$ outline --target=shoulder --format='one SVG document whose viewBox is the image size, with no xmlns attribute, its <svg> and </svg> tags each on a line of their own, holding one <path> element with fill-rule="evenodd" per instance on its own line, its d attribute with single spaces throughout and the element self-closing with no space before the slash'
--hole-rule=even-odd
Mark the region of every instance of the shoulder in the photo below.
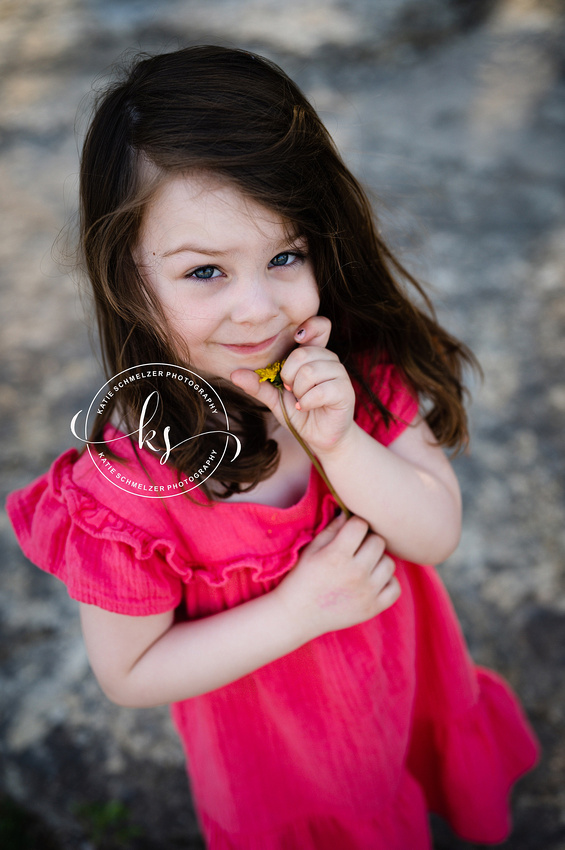
<svg viewBox="0 0 565 850">
<path fill-rule="evenodd" d="M 378 360 L 376 364 L 371 365 L 371 353 L 363 353 L 355 356 L 354 367 L 364 379 L 374 396 L 374 401 L 353 374 L 351 378 L 356 394 L 355 420 L 364 429 L 384 445 L 390 444 L 415 421 L 419 411 L 419 402 L 417 393 L 411 386 L 404 372 L 389 359 L 385 357 Z"/>
<path fill-rule="evenodd" d="M 120 613 L 135 615 L 158 613 L 176 607 L 181 597 L 180 578 L 188 569 L 178 556 L 174 541 L 161 517 L 161 524 L 155 521 L 157 513 L 144 500 L 123 494 L 101 475 L 86 452 L 80 455 L 76 449 L 70 449 L 55 460 L 48 471 L 24 487 L 9 494 L 6 509 L 22 551 L 31 562 L 63 581 L 72 598 Z"/>
<path fill-rule="evenodd" d="M 71 520 L 86 528 L 93 527 L 100 533 L 120 525 L 124 531 L 128 526 L 128 521 L 136 517 L 140 526 L 144 527 L 146 508 L 141 499 L 136 501 L 135 505 L 123 497 L 108 477 L 104 476 L 88 452 L 79 453 L 76 449 L 69 449 L 53 461 L 49 469 L 26 486 L 9 494 L 6 503 L 7 511 L 16 531 L 24 534 L 34 526 L 37 535 L 44 525 L 47 531 Z M 131 534 L 136 526 L 132 523 Z"/>
</svg>

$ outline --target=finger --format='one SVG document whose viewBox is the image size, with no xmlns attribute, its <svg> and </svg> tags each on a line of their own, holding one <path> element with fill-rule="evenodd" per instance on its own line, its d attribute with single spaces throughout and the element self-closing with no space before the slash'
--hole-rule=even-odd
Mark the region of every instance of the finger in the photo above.
<svg viewBox="0 0 565 850">
<path fill-rule="evenodd" d="M 367 521 L 357 515 L 353 515 L 347 521 L 337 534 L 335 540 L 335 544 L 343 555 L 349 557 L 356 554 L 364 540 L 369 529 L 369 525 Z"/>
<path fill-rule="evenodd" d="M 318 384 L 328 381 L 338 381 L 345 379 L 346 373 L 344 368 L 335 354 L 324 349 L 322 358 L 316 354 L 321 349 L 311 348 L 307 349 L 300 349 L 297 353 L 301 356 L 291 361 L 286 369 L 287 363 L 285 362 L 281 375 L 285 384 L 292 387 L 292 392 L 298 399 Z M 307 355 L 314 355 L 314 360 L 306 359 Z"/>
<path fill-rule="evenodd" d="M 298 400 L 296 404 L 297 409 L 307 412 L 327 407 L 336 410 L 349 410 L 351 403 L 349 397 L 345 395 L 344 389 L 340 387 L 338 382 L 334 380 L 328 380 L 314 386 L 302 395 L 297 396 Z"/>
<path fill-rule="evenodd" d="M 344 513 L 340 512 L 337 516 L 328 523 L 321 532 L 319 532 L 309 545 L 309 550 L 313 552 L 317 551 L 325 546 L 334 539 L 341 528 L 345 525 L 346 517 Z"/>
<path fill-rule="evenodd" d="M 282 426 L 288 429 L 287 416 L 295 428 L 299 428 L 296 422 L 305 416 L 295 409 L 296 400 L 291 393 L 283 390 L 284 404 L 284 413 L 281 403 L 281 396 L 278 388 L 268 381 L 261 381 L 256 373 L 246 369 L 238 369 L 230 374 L 230 378 L 234 384 L 268 408 Z"/>
<path fill-rule="evenodd" d="M 390 582 L 394 575 L 396 570 L 396 563 L 392 557 L 388 555 L 385 555 L 380 558 L 371 571 L 371 578 L 379 585 L 383 588 Z"/>
<path fill-rule="evenodd" d="M 379 609 L 381 611 L 392 606 L 402 594 L 402 588 L 399 581 L 395 575 L 390 580 L 380 592 L 378 595 Z"/>
<path fill-rule="evenodd" d="M 279 397 L 278 390 L 268 381 L 260 381 L 259 377 L 254 371 L 247 369 L 238 369 L 230 374 L 230 378 L 233 383 L 249 395 L 265 405 L 272 410 L 279 405 Z"/>
<path fill-rule="evenodd" d="M 386 547 L 386 542 L 381 536 L 369 531 L 356 554 L 356 558 L 367 563 L 371 573 L 375 571 L 383 558 Z"/>
<path fill-rule="evenodd" d="M 295 341 L 301 345 L 311 345 L 324 348 L 327 344 L 331 333 L 331 322 L 327 317 L 321 316 L 312 316 L 300 325 L 294 336 Z"/>
<path fill-rule="evenodd" d="M 332 363 L 337 367 L 341 366 L 338 356 L 333 352 L 325 348 L 307 346 L 293 349 L 287 357 L 281 370 L 280 375 L 287 390 L 294 391 L 293 384 L 299 370 L 307 367 L 313 366 L 318 362 L 322 363 L 326 361 Z"/>
</svg>

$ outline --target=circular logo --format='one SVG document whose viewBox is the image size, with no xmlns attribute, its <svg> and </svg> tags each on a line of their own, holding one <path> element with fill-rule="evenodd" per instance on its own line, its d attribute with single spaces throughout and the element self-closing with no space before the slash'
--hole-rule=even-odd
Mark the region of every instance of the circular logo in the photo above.
<svg viewBox="0 0 565 850">
<path fill-rule="evenodd" d="M 213 474 L 226 454 L 230 437 L 234 439 L 237 447 L 231 462 L 239 455 L 241 447 L 239 438 L 230 432 L 227 411 L 218 393 L 211 384 L 192 370 L 174 364 L 162 363 L 145 363 L 122 371 L 104 383 L 92 400 L 85 417 L 83 438 L 77 432 L 77 422 L 82 410 L 73 417 L 70 428 L 74 436 L 86 444 L 88 452 L 97 470 L 112 484 L 125 492 L 144 498 L 171 498 L 196 488 Z M 161 395 L 156 387 L 167 381 L 174 381 L 189 393 L 196 393 L 221 426 L 223 417 L 226 426 L 197 434 L 187 434 L 173 445 L 170 426 L 166 424 L 166 410 L 161 411 L 162 432 L 158 435 L 151 423 L 162 405 Z M 109 404 L 113 404 L 124 388 L 133 383 L 142 386 L 145 382 L 147 391 L 143 404 L 138 428 L 126 435 L 116 429 L 115 436 L 101 442 L 88 441 L 88 437 L 97 416 L 101 416 Z M 171 453 L 180 446 L 203 435 L 212 433 L 225 434 L 225 443 L 221 452 L 215 449 L 203 452 L 190 473 L 174 475 L 166 465 Z M 125 441 L 149 452 L 156 462 L 150 463 L 151 473 L 139 463 L 134 466 L 108 454 L 106 446 L 112 446 L 119 457 L 119 441 Z"/>
</svg>

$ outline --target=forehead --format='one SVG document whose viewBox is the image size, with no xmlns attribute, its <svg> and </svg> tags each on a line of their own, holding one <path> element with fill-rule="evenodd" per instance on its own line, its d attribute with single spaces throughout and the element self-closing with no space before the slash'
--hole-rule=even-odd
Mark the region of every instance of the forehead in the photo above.
<svg viewBox="0 0 565 850">
<path fill-rule="evenodd" d="M 293 226 L 276 212 L 260 204 L 233 185 L 220 177 L 203 173 L 192 173 L 188 175 L 176 175 L 169 178 L 161 185 L 145 211 L 140 232 L 141 244 L 149 242 L 166 251 L 170 243 L 181 237 L 211 237 L 236 244 L 243 238 L 267 243 L 283 241 L 293 235 Z"/>
</svg>

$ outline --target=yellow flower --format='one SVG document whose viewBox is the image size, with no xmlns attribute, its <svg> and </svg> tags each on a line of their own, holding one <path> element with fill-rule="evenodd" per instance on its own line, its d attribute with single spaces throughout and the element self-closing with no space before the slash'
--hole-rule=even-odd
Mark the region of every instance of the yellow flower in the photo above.
<svg viewBox="0 0 565 850">
<path fill-rule="evenodd" d="M 275 361 L 274 363 L 270 364 L 263 368 L 254 370 L 259 376 L 261 382 L 268 380 L 276 387 L 282 386 L 282 380 L 280 377 L 280 372 L 284 364 L 285 360 L 280 361 Z"/>
</svg>

